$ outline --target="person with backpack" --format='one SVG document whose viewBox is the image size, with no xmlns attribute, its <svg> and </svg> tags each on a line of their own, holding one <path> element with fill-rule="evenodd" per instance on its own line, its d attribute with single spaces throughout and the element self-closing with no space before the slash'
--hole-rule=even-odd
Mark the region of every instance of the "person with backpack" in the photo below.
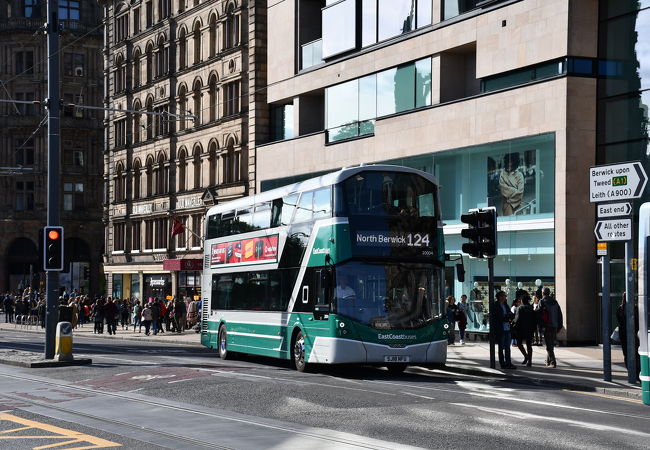
<svg viewBox="0 0 650 450">
<path fill-rule="evenodd" d="M 541 322 L 544 329 L 544 340 L 546 344 L 547 355 L 546 362 L 547 367 L 557 367 L 557 363 L 554 351 L 557 333 L 563 328 L 563 317 L 561 309 L 558 302 L 551 295 L 551 290 L 546 286 L 543 290 L 543 296 L 540 302 Z"/>
</svg>

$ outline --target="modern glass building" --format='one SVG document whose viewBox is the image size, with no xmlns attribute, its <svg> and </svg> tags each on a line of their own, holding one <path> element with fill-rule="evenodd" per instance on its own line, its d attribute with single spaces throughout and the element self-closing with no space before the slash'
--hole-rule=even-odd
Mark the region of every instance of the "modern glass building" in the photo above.
<svg viewBox="0 0 650 450">
<path fill-rule="evenodd" d="M 495 206 L 499 213 L 499 253 L 495 265 L 496 284 L 513 298 L 517 288 L 534 292 L 541 286 L 551 287 L 564 310 L 566 326 L 559 339 L 575 343 L 597 341 L 599 333 L 598 274 L 594 235 L 595 209 L 589 202 L 588 168 L 602 162 L 644 158 L 647 145 L 647 110 L 641 109 L 643 83 L 624 82 L 637 68 L 632 57 L 644 49 L 632 40 L 645 34 L 636 9 L 648 2 L 544 0 L 461 1 L 455 0 L 296 0 L 268 4 L 268 100 L 271 105 L 271 142 L 257 146 L 257 190 L 263 190 L 337 168 L 363 163 L 391 162 L 425 170 L 439 177 L 447 250 L 459 252 L 462 245 L 460 215 L 471 208 Z M 486 331 L 487 263 L 465 257 L 467 275 L 465 283 L 456 282 L 450 267 L 447 278 L 449 295 L 471 297 L 470 330 Z M 619 45 L 610 34 L 623 35 L 626 45 Z M 632 117 L 638 118 L 634 130 L 628 129 Z M 606 126 L 608 120 L 620 122 Z"/>
</svg>

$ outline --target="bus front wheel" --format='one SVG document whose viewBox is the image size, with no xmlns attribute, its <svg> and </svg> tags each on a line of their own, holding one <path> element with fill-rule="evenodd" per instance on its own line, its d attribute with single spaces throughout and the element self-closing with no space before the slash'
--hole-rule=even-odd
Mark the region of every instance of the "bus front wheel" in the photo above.
<svg viewBox="0 0 650 450">
<path fill-rule="evenodd" d="M 227 349 L 227 334 L 225 325 L 221 325 L 219 329 L 218 338 L 218 347 L 219 357 L 223 360 L 229 359 L 229 353 Z"/>
<path fill-rule="evenodd" d="M 305 372 L 307 368 L 307 364 L 305 361 L 305 341 L 303 333 L 300 330 L 296 335 L 293 342 L 292 359 L 292 364 L 298 372 Z"/>
</svg>

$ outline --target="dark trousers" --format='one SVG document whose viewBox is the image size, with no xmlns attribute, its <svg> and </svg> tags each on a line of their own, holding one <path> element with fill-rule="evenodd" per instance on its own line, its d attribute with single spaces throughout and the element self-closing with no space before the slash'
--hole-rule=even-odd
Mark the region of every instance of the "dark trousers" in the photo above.
<svg viewBox="0 0 650 450">
<path fill-rule="evenodd" d="M 555 343 L 557 334 L 557 329 L 554 327 L 546 327 L 544 330 L 544 338 L 546 346 L 547 353 L 546 364 L 556 364 L 556 360 L 554 352 Z"/>
<path fill-rule="evenodd" d="M 503 330 L 501 335 L 496 336 L 497 340 L 499 357 L 499 363 L 502 368 L 508 366 L 512 365 L 511 358 L 511 330 Z"/>
<path fill-rule="evenodd" d="M 151 323 L 153 321 L 147 320 L 143 320 L 142 323 L 145 327 L 145 334 L 149 336 Z"/>
</svg>

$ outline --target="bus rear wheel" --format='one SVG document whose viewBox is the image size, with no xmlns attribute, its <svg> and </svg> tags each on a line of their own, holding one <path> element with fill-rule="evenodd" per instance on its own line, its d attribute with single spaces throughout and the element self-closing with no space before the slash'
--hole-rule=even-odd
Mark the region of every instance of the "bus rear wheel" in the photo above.
<svg viewBox="0 0 650 450">
<path fill-rule="evenodd" d="M 394 363 L 396 364 L 391 364 L 387 366 L 389 373 L 394 374 L 400 374 L 404 372 L 407 366 L 407 364 L 401 363 Z"/>
<path fill-rule="evenodd" d="M 230 355 L 227 349 L 227 334 L 225 325 L 221 325 L 219 329 L 218 338 L 218 349 L 219 357 L 223 360 L 229 359 Z"/>
<path fill-rule="evenodd" d="M 300 330 L 296 335 L 293 342 L 292 351 L 292 364 L 295 369 L 299 372 L 306 372 L 308 364 L 305 361 L 305 341 L 303 333 Z"/>
</svg>

